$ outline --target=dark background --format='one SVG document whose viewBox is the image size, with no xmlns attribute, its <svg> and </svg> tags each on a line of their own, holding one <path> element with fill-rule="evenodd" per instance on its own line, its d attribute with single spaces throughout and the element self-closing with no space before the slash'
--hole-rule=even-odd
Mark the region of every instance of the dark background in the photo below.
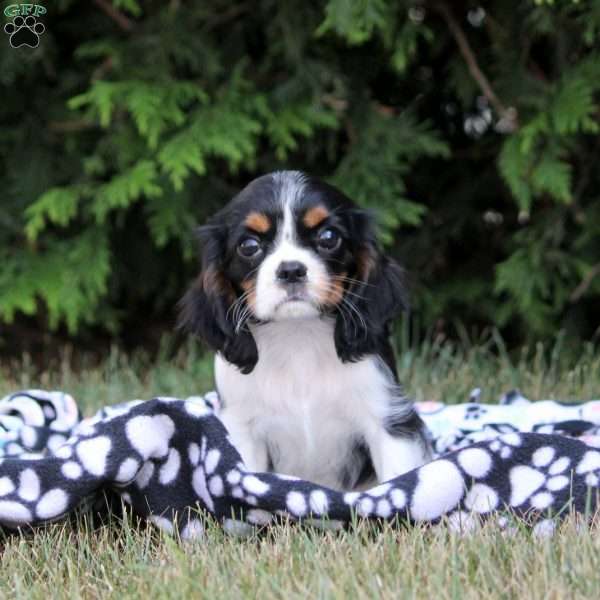
<svg viewBox="0 0 600 600">
<path fill-rule="evenodd" d="M 383 242 L 409 271 L 413 311 L 397 334 L 415 340 L 431 337 L 476 342 L 498 331 L 509 349 L 526 343 L 553 340 L 559 331 L 573 348 L 598 336 L 600 281 L 599 56 L 600 1 L 393 2 L 384 0 L 332 0 L 328 2 L 63 0 L 43 3 L 48 12 L 38 19 L 46 26 L 37 47 L 12 48 L 7 33 L 0 38 L 0 354 L 19 356 L 24 350 L 43 358 L 65 342 L 101 355 L 110 344 L 156 350 L 160 339 L 174 329 L 177 301 L 196 270 L 193 230 L 256 175 L 282 168 L 302 169 L 332 181 L 358 202 L 377 212 Z"/>
</svg>

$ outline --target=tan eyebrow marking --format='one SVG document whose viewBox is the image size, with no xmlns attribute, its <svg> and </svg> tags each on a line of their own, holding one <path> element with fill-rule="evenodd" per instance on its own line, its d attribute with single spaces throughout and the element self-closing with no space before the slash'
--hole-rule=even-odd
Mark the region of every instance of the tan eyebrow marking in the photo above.
<svg viewBox="0 0 600 600">
<path fill-rule="evenodd" d="M 329 211 L 323 205 L 319 205 L 307 210 L 303 218 L 303 222 L 306 227 L 311 229 L 317 226 L 329 217 Z"/>
<path fill-rule="evenodd" d="M 247 216 L 244 222 L 245 226 L 254 231 L 258 233 L 265 233 L 270 230 L 271 226 L 271 220 L 264 213 L 256 212 L 250 212 Z"/>
</svg>

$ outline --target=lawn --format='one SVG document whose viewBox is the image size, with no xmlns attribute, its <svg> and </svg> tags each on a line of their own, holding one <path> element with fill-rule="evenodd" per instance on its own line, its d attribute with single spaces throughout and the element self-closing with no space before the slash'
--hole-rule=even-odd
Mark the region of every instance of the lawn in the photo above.
<svg viewBox="0 0 600 600">
<path fill-rule="evenodd" d="M 448 532 L 444 527 L 376 530 L 362 523 L 344 533 L 322 533 L 287 524 L 255 538 L 240 539 L 228 536 L 209 521 L 204 541 L 183 546 L 152 528 L 141 526 L 128 517 L 93 526 L 83 517 L 76 522 L 55 524 L 28 536 L 8 536 L 3 542 L 0 573 L 0 596 L 23 598 L 169 598 L 192 597 L 223 598 L 352 598 L 356 597 L 407 598 L 596 598 L 600 597 L 600 538 L 596 531 L 578 530 L 573 522 L 567 521 L 553 540 L 539 540 L 522 528 L 511 538 L 489 527 L 464 538 Z M 590 347 L 583 348 L 577 360 L 569 360 L 559 344 L 545 352 L 539 348 L 510 359 L 499 342 L 492 342 L 460 351 L 448 345 L 424 345 L 418 350 L 401 353 L 399 371 L 408 392 L 416 399 L 439 399 L 449 402 L 464 401 L 473 387 L 482 387 L 484 401 L 494 401 L 501 392 L 518 386 L 530 398 L 588 399 L 600 396 L 600 361 Z M 86 366 L 85 361 L 65 350 L 61 358 L 41 372 L 25 359 L 0 366 L 0 395 L 24 387 L 61 388 L 74 395 L 87 415 L 99 406 L 137 397 L 146 399 L 156 395 L 186 396 L 199 393 L 211 388 L 211 363 L 188 348 L 169 359 L 128 358 L 114 351 L 101 366 Z"/>
</svg>

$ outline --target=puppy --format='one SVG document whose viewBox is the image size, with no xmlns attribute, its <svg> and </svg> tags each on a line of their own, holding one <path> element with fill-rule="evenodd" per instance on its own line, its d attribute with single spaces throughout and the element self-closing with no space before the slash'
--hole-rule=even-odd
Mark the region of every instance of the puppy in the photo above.
<svg viewBox="0 0 600 600">
<path fill-rule="evenodd" d="M 358 489 L 377 480 L 384 481 L 424 464 L 431 457 L 423 423 L 398 386 L 394 355 L 388 339 L 390 322 L 404 306 L 404 291 L 400 266 L 379 251 L 371 219 L 336 188 L 296 171 L 282 171 L 257 178 L 246 187 L 199 231 L 202 249 L 202 271 L 181 302 L 180 325 L 204 339 L 216 353 L 215 366 L 216 387 L 224 407 L 221 417 L 249 470 L 276 472 L 296 476 L 336 489 Z"/>
</svg>

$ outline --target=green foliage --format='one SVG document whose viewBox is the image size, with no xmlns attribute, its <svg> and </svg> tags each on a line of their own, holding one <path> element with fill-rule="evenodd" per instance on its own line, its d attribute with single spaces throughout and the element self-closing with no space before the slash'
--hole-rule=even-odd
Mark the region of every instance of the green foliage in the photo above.
<svg viewBox="0 0 600 600">
<path fill-rule="evenodd" d="M 356 0 L 349 2 L 345 0 L 330 0 L 325 7 L 325 19 L 317 30 L 318 36 L 332 30 L 344 38 L 351 44 L 362 44 L 371 38 L 376 30 L 385 29 L 388 15 L 391 10 L 386 0 Z"/>
<path fill-rule="evenodd" d="M 449 151 L 448 146 L 431 128 L 427 122 L 419 122 L 411 111 L 406 110 L 396 116 L 381 114 L 373 107 L 365 111 L 363 119 L 356 122 L 357 138 L 355 142 L 339 163 L 335 176 L 335 183 L 358 202 L 366 207 L 376 208 L 381 221 L 383 240 L 392 243 L 393 235 L 400 225 L 419 225 L 427 209 L 424 205 L 408 198 L 405 179 L 411 164 L 421 157 L 448 157 Z"/>
<path fill-rule="evenodd" d="M 36 239 L 39 233 L 46 228 L 47 224 L 51 223 L 64 227 L 76 216 L 81 193 L 75 185 L 68 188 L 51 188 L 46 192 L 36 201 L 26 208 L 25 213 L 27 220 L 25 227 L 25 233 L 30 240 Z"/>
<path fill-rule="evenodd" d="M 70 332 L 74 333 L 81 321 L 91 324 L 96 320 L 95 309 L 99 300 L 107 289 L 107 282 L 110 272 L 110 251 L 105 232 L 95 228 L 89 228 L 84 233 L 67 240 L 49 238 L 42 252 L 33 248 L 14 253 L 2 251 L 0 257 L 4 266 L 0 273 L 0 288 L 2 292 L 2 301 L 0 305 L 0 317 L 6 322 L 12 322 L 17 310 L 32 315 L 38 308 L 37 299 L 42 298 L 46 304 L 49 326 L 54 329 L 61 320 L 65 321 Z"/>
<path fill-rule="evenodd" d="M 572 167 L 568 159 L 572 145 L 578 134 L 598 134 L 599 128 L 596 112 L 598 107 L 593 98 L 600 90 L 600 55 L 593 53 L 560 79 L 556 85 L 549 85 L 546 93 L 536 100 L 542 106 L 527 123 L 504 143 L 499 159 L 500 170 L 523 211 L 529 212 L 534 197 L 547 195 L 560 202 L 571 203 Z"/>
<path fill-rule="evenodd" d="M 599 326 L 596 307 L 600 294 L 600 104 L 600 0 L 550 1 L 467 3 L 372 0 L 330 0 L 314 3 L 147 2 L 112 0 L 112 4 L 65 0 L 49 6 L 39 47 L 12 49 L 5 38 L 0 50 L 0 85 L 3 89 L 0 171 L 3 194 L 0 211 L 0 342 L 15 339 L 16 332 L 63 328 L 70 336 L 104 328 L 112 332 L 133 331 L 142 322 L 172 328 L 175 304 L 195 270 L 193 229 L 232 197 L 237 190 L 256 175 L 280 168 L 301 168 L 332 181 L 363 206 L 376 212 L 383 242 L 405 265 L 413 280 L 413 311 L 420 328 L 455 335 L 453 323 L 462 322 L 475 329 L 502 327 L 510 343 L 547 337 L 560 327 L 576 340 L 594 337 Z"/>
</svg>

